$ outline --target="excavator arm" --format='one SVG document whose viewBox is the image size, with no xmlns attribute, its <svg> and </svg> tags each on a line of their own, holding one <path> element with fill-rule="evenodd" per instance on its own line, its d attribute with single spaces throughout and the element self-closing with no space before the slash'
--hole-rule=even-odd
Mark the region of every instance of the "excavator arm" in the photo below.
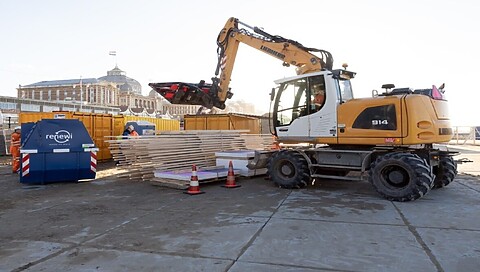
<svg viewBox="0 0 480 272">
<path fill-rule="evenodd" d="M 225 101 L 233 96 L 229 89 L 229 85 L 238 49 L 240 43 L 246 44 L 258 50 L 282 61 L 284 66 L 288 66 L 293 65 L 297 67 L 297 74 L 303 74 L 322 70 L 323 69 L 331 70 L 333 65 L 333 57 L 328 51 L 312 48 L 305 47 L 299 42 L 281 37 L 277 35 L 272 35 L 257 27 L 252 27 L 232 17 L 228 19 L 224 27 L 220 32 L 217 39 L 217 46 L 218 61 L 214 76 L 211 84 L 206 85 L 203 80 L 199 84 L 181 83 L 174 85 L 171 83 L 150 83 L 149 85 L 173 104 L 186 104 L 201 105 L 208 108 L 216 107 L 221 109 L 225 109 Z M 312 53 L 316 53 L 320 56 L 318 56 Z"/>
<path fill-rule="evenodd" d="M 218 84 L 218 97 L 220 102 L 225 102 L 229 95 L 228 89 L 238 49 L 241 42 L 282 61 L 284 66 L 288 66 L 293 65 L 297 67 L 297 74 L 303 74 L 318 71 L 325 69 L 331 70 L 333 65 L 333 59 L 331 55 L 328 51 L 312 48 L 307 48 L 298 42 L 275 35 L 270 34 L 257 27 L 252 27 L 232 17 L 226 22 L 225 26 L 220 32 L 217 39 L 217 44 L 218 62 L 213 82 Z M 318 57 L 310 52 L 319 52 L 322 57 Z M 240 24 L 246 28 L 239 28 Z M 255 33 L 248 32 L 247 28 Z M 221 70 L 219 79 L 217 76 Z"/>
</svg>

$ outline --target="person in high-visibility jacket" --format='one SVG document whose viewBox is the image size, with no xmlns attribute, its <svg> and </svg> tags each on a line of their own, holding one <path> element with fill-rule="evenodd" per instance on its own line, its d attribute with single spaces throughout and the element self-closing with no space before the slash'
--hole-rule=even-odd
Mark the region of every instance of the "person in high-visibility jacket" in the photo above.
<svg viewBox="0 0 480 272">
<path fill-rule="evenodd" d="M 15 127 L 14 131 L 11 135 L 11 139 L 10 152 L 12 156 L 12 173 L 17 173 L 20 169 L 20 147 L 21 141 L 20 143 L 21 137 L 21 127 L 20 126 L 16 127 Z"/>
<path fill-rule="evenodd" d="M 139 135 L 135 130 L 133 125 L 128 125 L 130 126 L 127 126 L 122 135 L 123 136 L 139 136 Z"/>
</svg>

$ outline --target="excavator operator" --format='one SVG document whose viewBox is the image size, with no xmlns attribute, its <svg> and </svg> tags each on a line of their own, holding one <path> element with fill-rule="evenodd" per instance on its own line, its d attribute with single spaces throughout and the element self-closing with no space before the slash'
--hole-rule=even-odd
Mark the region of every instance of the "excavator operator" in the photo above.
<svg viewBox="0 0 480 272">
<path fill-rule="evenodd" d="M 318 84 L 316 85 L 314 85 L 312 91 L 313 100 L 312 101 L 315 106 L 320 108 L 324 103 L 325 101 L 325 91 L 322 85 Z"/>
<path fill-rule="evenodd" d="M 322 82 L 316 82 L 312 84 L 311 93 L 311 113 L 319 111 L 323 106 L 325 102 L 325 84 Z"/>
</svg>

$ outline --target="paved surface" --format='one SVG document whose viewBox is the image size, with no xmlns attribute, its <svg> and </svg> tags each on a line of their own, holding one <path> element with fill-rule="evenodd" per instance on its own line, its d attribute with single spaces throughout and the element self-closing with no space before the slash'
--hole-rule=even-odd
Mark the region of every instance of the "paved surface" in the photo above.
<svg viewBox="0 0 480 272">
<path fill-rule="evenodd" d="M 432 191 L 422 199 L 407 203 L 390 202 L 379 197 L 367 182 L 324 181 L 304 190 L 288 190 L 276 188 L 263 178 L 241 179 L 242 188 L 226 189 L 214 184 L 201 187 L 207 194 L 188 196 L 176 190 L 163 188 L 140 182 L 120 180 L 111 175 L 88 183 L 69 183 L 44 186 L 24 186 L 18 183 L 18 177 L 11 174 L 9 166 L 0 166 L 0 271 L 249 271 L 478 271 L 480 264 L 480 177 L 461 175 L 447 188 Z"/>
</svg>

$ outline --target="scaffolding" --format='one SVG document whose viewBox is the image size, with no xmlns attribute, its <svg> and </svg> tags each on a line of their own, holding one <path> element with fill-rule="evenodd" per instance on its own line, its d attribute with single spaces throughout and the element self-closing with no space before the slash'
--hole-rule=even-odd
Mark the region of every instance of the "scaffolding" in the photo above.
<svg viewBox="0 0 480 272">
<path fill-rule="evenodd" d="M 0 155 L 10 155 L 9 149 L 10 145 L 10 136 L 13 131 L 14 128 L 19 125 L 18 120 L 18 115 L 16 114 L 10 114 L 2 113 L 0 110 L 0 134 L 1 132 L 0 139 Z"/>
<path fill-rule="evenodd" d="M 452 128 L 455 130 L 453 132 L 454 134 L 452 139 L 450 143 L 452 144 L 463 145 L 470 144 L 476 145 L 480 145 L 480 126 L 474 127 L 457 126 Z"/>
</svg>

